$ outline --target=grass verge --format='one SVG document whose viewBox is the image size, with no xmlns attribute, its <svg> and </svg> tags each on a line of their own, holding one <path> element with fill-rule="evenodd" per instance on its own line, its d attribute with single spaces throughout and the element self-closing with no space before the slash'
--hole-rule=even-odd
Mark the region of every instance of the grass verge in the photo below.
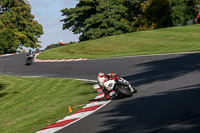
<svg viewBox="0 0 200 133">
<path fill-rule="evenodd" d="M 46 127 L 46 126 L 56 122 L 58 120 L 63 118 L 72 113 L 68 113 L 68 106 L 71 106 L 74 113 L 81 108 L 91 100 L 94 99 L 97 93 L 93 88 L 94 83 L 75 80 L 69 79 L 43 78 L 30 78 L 2 75 L 0 75 L 0 133 L 34 133 L 39 130 Z"/>
<path fill-rule="evenodd" d="M 88 59 L 101 58 L 114 57 L 127 56 L 144 55 L 153 54 L 172 53 L 183 52 L 200 51 L 200 24 L 197 25 L 166 28 L 148 31 L 137 32 L 108 37 L 103 38 L 95 40 L 81 42 L 79 43 L 61 47 L 56 48 L 45 51 L 37 57 L 40 59 L 57 59 L 90 58 Z"/>
</svg>

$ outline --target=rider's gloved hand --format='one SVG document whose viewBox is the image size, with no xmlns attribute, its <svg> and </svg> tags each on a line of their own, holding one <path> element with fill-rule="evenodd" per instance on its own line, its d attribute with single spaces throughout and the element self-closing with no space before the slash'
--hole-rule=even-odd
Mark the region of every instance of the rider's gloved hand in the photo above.
<svg viewBox="0 0 200 133">
<path fill-rule="evenodd" d="M 127 85 L 129 85 L 131 84 L 127 81 L 125 81 L 126 86 Z"/>
</svg>

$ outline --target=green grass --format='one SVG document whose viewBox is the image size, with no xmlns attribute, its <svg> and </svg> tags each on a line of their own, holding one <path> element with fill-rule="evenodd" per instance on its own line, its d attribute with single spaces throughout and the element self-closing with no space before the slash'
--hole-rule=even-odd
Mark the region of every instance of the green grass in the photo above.
<svg viewBox="0 0 200 133">
<path fill-rule="evenodd" d="M 146 55 L 151 54 L 174 53 L 181 52 L 200 51 L 200 25 L 193 25 L 191 26 L 173 27 L 147 31 L 137 32 L 108 37 L 103 38 L 95 40 L 81 42 L 79 43 L 61 47 L 56 48 L 45 51 L 37 57 L 40 59 L 57 59 L 80 58 L 88 58 L 90 59 L 99 58 L 116 57 L 125 56 Z"/>
<path fill-rule="evenodd" d="M 62 119 L 66 116 L 72 114 L 68 112 L 68 106 L 71 106 L 73 111 L 74 112 L 81 108 L 91 100 L 94 99 L 97 93 L 93 88 L 94 83 L 80 81 L 76 80 L 68 79 L 44 78 L 29 78 L 12 76 L 0 75 L 0 133 L 34 133 L 39 130 L 46 127 L 48 125 L 55 123 L 57 120 Z"/>
</svg>

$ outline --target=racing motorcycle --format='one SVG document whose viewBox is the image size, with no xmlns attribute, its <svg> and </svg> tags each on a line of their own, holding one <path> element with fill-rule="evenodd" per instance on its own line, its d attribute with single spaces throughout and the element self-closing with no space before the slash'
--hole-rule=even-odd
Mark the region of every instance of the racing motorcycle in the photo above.
<svg viewBox="0 0 200 133">
<path fill-rule="evenodd" d="M 129 97 L 130 97 L 134 94 L 132 93 L 136 93 L 138 91 L 133 87 L 131 86 L 129 82 L 122 78 L 117 79 L 116 77 L 115 80 L 110 80 L 104 83 L 105 88 L 109 91 L 114 90 L 115 92 L 115 96 L 117 96 L 118 98 Z"/>
<path fill-rule="evenodd" d="M 30 56 L 26 56 L 26 65 L 31 65 L 33 63 L 34 59 L 34 58 Z"/>
</svg>

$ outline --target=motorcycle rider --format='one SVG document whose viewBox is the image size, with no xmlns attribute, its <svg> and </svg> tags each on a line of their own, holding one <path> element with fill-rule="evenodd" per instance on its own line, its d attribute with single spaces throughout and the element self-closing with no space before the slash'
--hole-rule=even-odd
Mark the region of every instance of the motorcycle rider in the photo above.
<svg viewBox="0 0 200 133">
<path fill-rule="evenodd" d="M 26 58 L 29 57 L 32 59 L 34 59 L 35 55 L 35 54 L 30 48 L 29 51 L 26 57 Z"/>
<path fill-rule="evenodd" d="M 117 79 L 118 80 L 122 83 L 126 85 L 128 85 L 131 90 L 131 92 L 134 92 L 134 90 L 130 84 L 129 82 L 124 79 L 119 77 L 117 73 L 112 73 L 114 72 L 110 73 L 106 74 L 106 76 L 103 72 L 99 72 L 101 73 L 98 73 L 97 77 L 98 83 L 101 89 L 103 90 L 104 94 L 104 99 L 108 100 L 109 98 L 110 100 L 110 92 L 112 92 L 105 88 L 107 87 L 103 86 L 105 85 L 103 84 L 109 80 L 113 80 Z"/>
</svg>

